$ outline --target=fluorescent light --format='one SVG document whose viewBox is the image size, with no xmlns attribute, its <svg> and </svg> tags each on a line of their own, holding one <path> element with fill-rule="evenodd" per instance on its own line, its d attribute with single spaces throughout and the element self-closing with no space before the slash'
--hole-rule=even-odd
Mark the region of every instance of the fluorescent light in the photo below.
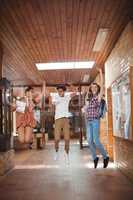
<svg viewBox="0 0 133 200">
<path fill-rule="evenodd" d="M 85 61 L 81 62 L 62 62 L 58 63 L 60 62 L 52 63 L 37 63 L 36 66 L 38 70 L 54 70 L 69 69 L 85 69 L 92 68 L 95 62 L 93 61 Z"/>
<path fill-rule="evenodd" d="M 109 29 L 105 28 L 100 28 L 97 34 L 93 49 L 93 51 L 100 51 L 104 44 L 108 33 L 109 31 Z"/>
</svg>

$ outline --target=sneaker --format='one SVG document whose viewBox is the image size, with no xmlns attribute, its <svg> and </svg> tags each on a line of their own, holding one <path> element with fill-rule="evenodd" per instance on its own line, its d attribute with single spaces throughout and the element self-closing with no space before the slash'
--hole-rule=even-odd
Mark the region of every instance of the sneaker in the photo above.
<svg viewBox="0 0 133 200">
<path fill-rule="evenodd" d="M 94 168 L 97 168 L 98 163 L 99 159 L 99 157 L 95 157 L 97 158 L 94 160 Z"/>
<path fill-rule="evenodd" d="M 66 164 L 68 164 L 69 166 L 70 162 L 69 157 L 69 153 L 66 153 L 65 151 L 64 157 L 65 155 L 65 160 Z"/>
<path fill-rule="evenodd" d="M 55 152 L 54 159 L 56 162 L 59 158 L 59 152 Z"/>
<path fill-rule="evenodd" d="M 109 161 L 109 157 L 106 157 L 103 161 L 104 166 L 103 167 L 103 168 L 107 168 Z"/>
</svg>

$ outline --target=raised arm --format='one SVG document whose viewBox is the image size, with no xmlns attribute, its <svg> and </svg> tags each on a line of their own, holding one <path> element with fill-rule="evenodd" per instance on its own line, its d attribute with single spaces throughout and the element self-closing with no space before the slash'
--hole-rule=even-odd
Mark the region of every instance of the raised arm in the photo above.
<svg viewBox="0 0 133 200">
<path fill-rule="evenodd" d="M 103 76 L 102 69 L 100 68 L 98 68 L 98 70 L 100 74 L 100 87 L 101 87 L 99 95 L 99 100 L 100 102 L 103 96 L 103 94 L 104 90 L 103 92 L 104 88 L 104 87 L 103 83 L 104 84 L 103 80 Z"/>
<path fill-rule="evenodd" d="M 46 96 L 46 81 L 43 81 L 42 94 L 42 96 Z"/>
<path fill-rule="evenodd" d="M 48 92 L 46 88 L 46 83 L 44 80 L 41 90 L 41 92 L 36 92 L 33 97 L 33 98 L 36 103 L 40 103 L 38 102 L 42 101 L 43 98 L 48 96 Z"/>
<path fill-rule="evenodd" d="M 49 95 L 49 107 L 51 108 L 53 105 L 52 98 L 53 97 Z"/>
</svg>

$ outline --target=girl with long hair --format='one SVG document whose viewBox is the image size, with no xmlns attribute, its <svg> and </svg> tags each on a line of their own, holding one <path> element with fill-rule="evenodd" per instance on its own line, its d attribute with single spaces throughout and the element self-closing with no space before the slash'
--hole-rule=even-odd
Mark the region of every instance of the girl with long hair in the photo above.
<svg viewBox="0 0 133 200">
<path fill-rule="evenodd" d="M 108 166 L 109 158 L 106 151 L 100 141 L 99 137 L 100 123 L 100 119 L 99 114 L 100 104 L 103 94 L 103 79 L 102 70 L 100 69 L 98 69 L 100 74 L 101 83 L 100 85 L 96 83 L 92 83 L 89 89 L 89 91 L 86 106 L 85 104 L 84 110 L 86 119 L 87 137 L 88 142 L 89 146 L 92 156 L 94 163 L 94 168 L 97 168 L 99 158 L 96 153 L 96 150 L 97 148 L 102 155 L 103 157 L 103 167 L 105 168 Z"/>
<path fill-rule="evenodd" d="M 32 87 L 28 87 L 25 91 L 25 96 L 16 102 L 16 122 L 18 134 L 18 138 L 20 142 L 21 143 L 25 143 L 29 144 L 29 148 L 33 138 L 32 136 L 33 128 L 35 127 L 36 123 L 35 119 L 34 118 L 33 107 L 34 109 L 33 98 L 33 89 Z"/>
</svg>

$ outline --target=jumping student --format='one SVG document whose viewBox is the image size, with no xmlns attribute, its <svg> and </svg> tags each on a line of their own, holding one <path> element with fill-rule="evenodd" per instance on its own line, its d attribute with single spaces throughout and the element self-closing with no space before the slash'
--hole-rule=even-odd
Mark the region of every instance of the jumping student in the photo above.
<svg viewBox="0 0 133 200">
<path fill-rule="evenodd" d="M 55 107 L 55 131 L 54 135 L 55 139 L 55 155 L 54 159 L 57 160 L 59 157 L 59 144 L 61 132 L 63 129 L 65 144 L 65 153 L 66 163 L 69 164 L 69 152 L 70 134 L 69 123 L 69 119 L 68 117 L 70 116 L 69 109 L 69 103 L 71 99 L 76 93 L 74 92 L 70 94 L 71 93 L 66 93 L 66 86 L 64 85 L 59 85 L 56 89 L 58 94 L 53 97 L 51 95 L 50 99 L 51 105 L 52 103 Z"/>
<path fill-rule="evenodd" d="M 20 142 L 29 144 L 29 148 L 31 148 L 33 136 L 32 137 L 33 128 L 35 127 L 36 123 L 35 119 L 34 118 L 33 110 L 34 106 L 32 98 L 33 92 L 33 88 L 29 87 L 25 90 L 25 96 L 19 100 L 16 101 L 16 121 L 18 133 L 18 137 Z"/>
<path fill-rule="evenodd" d="M 105 168 L 108 166 L 109 158 L 107 155 L 107 153 L 104 148 L 100 141 L 99 136 L 100 123 L 100 119 L 99 114 L 100 104 L 103 94 L 103 78 L 102 71 L 103 70 L 99 69 L 98 70 L 100 74 L 101 83 L 100 86 L 96 83 L 92 83 L 89 89 L 88 97 L 87 102 L 83 109 L 85 113 L 86 119 L 87 137 L 88 142 L 90 149 L 94 162 L 94 168 L 97 168 L 99 158 L 96 153 L 96 150 L 97 148 L 102 155 L 103 157 L 103 167 Z"/>
</svg>

